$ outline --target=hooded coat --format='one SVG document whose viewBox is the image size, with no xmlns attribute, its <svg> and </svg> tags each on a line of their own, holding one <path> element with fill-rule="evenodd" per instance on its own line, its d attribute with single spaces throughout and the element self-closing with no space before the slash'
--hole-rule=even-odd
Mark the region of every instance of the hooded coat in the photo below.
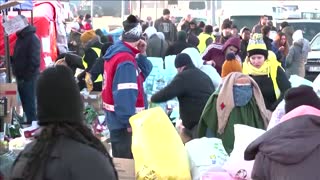
<svg viewBox="0 0 320 180">
<path fill-rule="evenodd" d="M 148 38 L 147 41 L 147 48 L 146 52 L 148 57 L 165 57 L 165 54 L 168 48 L 168 43 L 164 40 L 160 38 L 157 34 L 157 32 L 155 28 L 153 27 L 148 27 L 145 31 L 146 34 Z"/>
<path fill-rule="evenodd" d="M 320 159 L 320 117 L 319 112 L 315 114 L 297 114 L 290 119 L 276 126 L 258 138 L 247 147 L 244 156 L 245 160 L 255 160 L 254 166 L 251 174 L 252 179 L 267 180 L 303 180 L 301 179 L 315 180 L 320 179 L 320 174 L 318 166 Z M 289 113 L 296 113 L 296 108 Z"/>
<path fill-rule="evenodd" d="M 200 119 L 198 131 L 198 135 L 200 138 L 205 136 L 207 131 L 211 132 L 213 136 L 221 139 L 225 149 L 228 153 L 232 152 L 234 145 L 234 124 L 242 124 L 262 129 L 265 129 L 267 123 L 270 118 L 271 113 L 265 109 L 263 98 L 258 86 L 253 80 L 247 76 L 240 73 L 233 73 L 225 77 L 219 89 L 213 93 L 207 102 Z M 245 84 L 239 85 L 237 80 L 243 80 L 243 78 L 251 84 L 251 86 L 243 85 Z"/>
<path fill-rule="evenodd" d="M 218 73 L 221 74 L 222 68 L 222 66 L 225 60 L 225 53 L 226 49 L 230 46 L 233 46 L 237 48 L 238 50 L 237 54 L 240 52 L 240 38 L 238 38 L 232 37 L 234 38 L 229 38 L 225 43 L 224 45 L 214 43 L 208 46 L 207 48 L 202 55 L 202 59 L 206 61 L 214 60 L 216 64 L 216 66 L 215 67 Z M 238 58 L 241 64 L 241 58 L 237 55 L 237 60 Z"/>
<path fill-rule="evenodd" d="M 291 75 L 297 75 L 304 78 L 305 74 L 305 67 L 303 55 L 303 43 L 304 43 L 303 39 L 301 39 L 299 40 L 294 42 L 292 46 L 290 48 L 288 54 L 286 58 L 286 74 L 289 79 Z"/>
<path fill-rule="evenodd" d="M 194 48 L 187 48 L 181 52 L 188 54 L 191 58 L 192 60 L 194 65 L 203 72 L 209 76 L 216 90 L 218 88 L 222 80 L 220 76 L 216 70 L 216 69 L 209 65 L 204 65 L 203 62 L 204 62 L 201 57 L 198 51 Z"/>
<path fill-rule="evenodd" d="M 14 49 L 14 53 L 12 59 L 12 66 L 13 74 L 19 79 L 29 80 L 30 79 L 38 74 L 39 74 L 40 60 L 40 42 L 37 36 L 35 35 L 36 29 L 34 26 L 29 25 L 21 31 L 16 33 L 18 38 L 15 45 Z"/>
</svg>

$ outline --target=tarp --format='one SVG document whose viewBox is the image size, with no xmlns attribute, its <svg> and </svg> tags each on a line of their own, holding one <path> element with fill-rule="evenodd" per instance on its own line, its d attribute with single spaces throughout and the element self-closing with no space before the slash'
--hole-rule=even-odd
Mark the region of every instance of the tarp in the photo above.
<svg viewBox="0 0 320 180">
<path fill-rule="evenodd" d="M 20 10 L 23 11 L 29 11 L 33 10 L 33 1 L 31 0 L 23 0 L 25 1 L 20 1 L 20 4 L 16 6 L 13 7 L 13 10 L 16 11 Z M 4 0 L 7 1 L 9 0 Z"/>
<path fill-rule="evenodd" d="M 55 11 L 55 7 L 52 3 L 48 2 L 41 2 L 36 4 L 35 2 L 33 12 L 34 10 L 34 16 L 33 21 L 36 28 L 36 33 L 40 40 L 42 49 L 41 50 L 41 55 L 40 70 L 42 70 L 54 60 L 57 58 L 57 53 L 56 36 L 57 38 L 55 19 L 56 14 Z M 4 39 L 1 37 L 5 37 L 4 36 L 3 28 L 0 28 L 0 55 L 5 56 Z M 9 36 L 10 50 L 10 56 L 13 56 L 15 42 L 17 38 L 15 34 Z M 28 18 L 30 23 L 31 13 L 22 11 L 21 14 Z M 17 12 L 9 12 L 9 18 L 15 17 L 17 14 Z M 2 16 L 0 16 L 0 23 L 2 27 Z"/>
</svg>

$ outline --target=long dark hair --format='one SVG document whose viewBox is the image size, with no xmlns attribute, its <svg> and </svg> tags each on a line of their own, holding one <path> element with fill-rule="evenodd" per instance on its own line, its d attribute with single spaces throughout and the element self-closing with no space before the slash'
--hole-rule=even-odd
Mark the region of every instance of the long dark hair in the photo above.
<svg viewBox="0 0 320 180">
<path fill-rule="evenodd" d="M 42 177 L 45 173 L 46 165 L 53 149 L 56 144 L 59 137 L 66 137 L 74 140 L 81 143 L 89 146 L 95 149 L 104 154 L 109 161 L 111 165 L 113 165 L 112 160 L 103 144 L 102 144 L 100 140 L 95 137 L 87 126 L 82 123 L 75 124 L 63 123 L 57 123 L 53 124 L 49 124 L 43 127 L 41 133 L 37 139 L 35 144 L 32 149 L 30 154 L 28 156 L 28 161 L 23 171 L 23 176 L 25 180 L 34 180 L 42 169 Z M 114 165 L 113 167 L 115 174 L 116 172 Z"/>
<path fill-rule="evenodd" d="M 284 46 L 284 55 L 287 56 L 289 51 L 289 49 L 287 37 L 284 33 L 280 32 L 278 32 L 277 35 L 278 36 L 276 36 L 274 41 L 278 48 L 282 46 Z M 284 45 L 282 45 L 280 44 L 281 40 L 281 37 L 284 36 L 286 37 L 286 41 Z"/>
</svg>

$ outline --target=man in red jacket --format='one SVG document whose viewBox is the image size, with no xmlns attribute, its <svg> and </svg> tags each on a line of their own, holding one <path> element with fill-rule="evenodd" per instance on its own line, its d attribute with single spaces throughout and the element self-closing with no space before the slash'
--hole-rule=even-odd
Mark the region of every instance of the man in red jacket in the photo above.
<svg viewBox="0 0 320 180">
<path fill-rule="evenodd" d="M 131 15 L 123 22 L 124 30 L 122 36 L 122 40 L 109 47 L 104 57 L 104 83 L 102 93 L 103 107 L 105 111 L 107 124 L 110 131 L 110 135 L 113 157 L 124 158 L 133 158 L 131 150 L 132 134 L 129 122 L 130 117 L 140 111 L 144 110 L 147 106 L 147 99 L 144 98 L 143 82 L 152 70 L 152 65 L 146 56 L 146 42 L 140 38 L 142 38 L 142 29 L 139 21 L 135 16 Z"/>
</svg>

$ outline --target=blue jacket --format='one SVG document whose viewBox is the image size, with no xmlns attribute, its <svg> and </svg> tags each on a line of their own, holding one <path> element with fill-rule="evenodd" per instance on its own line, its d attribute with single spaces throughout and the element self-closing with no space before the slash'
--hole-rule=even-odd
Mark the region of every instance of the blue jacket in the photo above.
<svg viewBox="0 0 320 180">
<path fill-rule="evenodd" d="M 114 75 L 112 82 L 112 95 L 114 103 L 114 111 L 110 111 L 106 110 L 106 118 L 108 127 L 111 131 L 116 130 L 124 129 L 130 127 L 129 118 L 136 113 L 136 106 L 138 95 L 138 88 L 119 88 L 119 84 L 128 84 L 126 83 L 134 84 L 138 84 L 137 79 L 137 72 L 141 72 L 145 80 L 152 70 L 152 64 L 147 58 L 147 57 L 140 54 L 137 56 L 135 55 L 139 53 L 139 51 L 135 49 L 130 47 L 121 41 L 119 41 L 110 47 L 107 51 L 103 58 L 107 63 L 111 63 L 110 65 L 111 67 L 113 62 L 110 62 L 113 57 L 119 53 L 123 53 L 128 56 L 128 61 L 123 61 L 118 64 Z M 139 68 L 137 69 L 132 61 L 129 60 L 130 57 L 129 54 L 136 58 L 137 64 Z M 144 103 L 146 109 L 147 107 L 147 100 L 148 99 L 144 98 Z M 105 68 L 105 75 L 109 74 L 107 73 Z M 143 83 L 141 87 L 143 89 Z"/>
</svg>

